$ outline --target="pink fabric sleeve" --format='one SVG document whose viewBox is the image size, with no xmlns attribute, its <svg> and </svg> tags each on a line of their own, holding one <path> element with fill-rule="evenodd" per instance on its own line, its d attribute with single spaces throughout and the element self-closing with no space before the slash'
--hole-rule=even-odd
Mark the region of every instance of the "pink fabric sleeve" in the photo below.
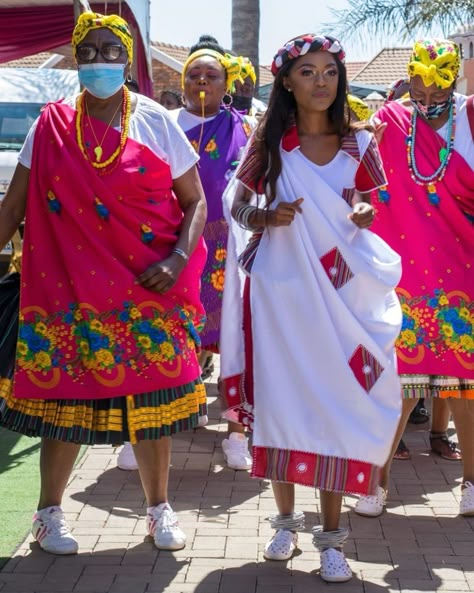
<svg viewBox="0 0 474 593">
<path fill-rule="evenodd" d="M 355 180 L 355 184 L 356 190 L 362 193 L 369 192 L 385 185 L 387 185 L 387 181 L 378 147 L 375 138 L 372 136 L 369 144 L 361 160 L 356 173 Z"/>
<path fill-rule="evenodd" d="M 241 161 L 237 169 L 236 178 L 252 191 L 258 193 L 265 193 L 261 183 L 257 189 L 256 184 L 256 178 L 259 168 L 258 159 L 253 136 L 251 137 Z"/>
</svg>

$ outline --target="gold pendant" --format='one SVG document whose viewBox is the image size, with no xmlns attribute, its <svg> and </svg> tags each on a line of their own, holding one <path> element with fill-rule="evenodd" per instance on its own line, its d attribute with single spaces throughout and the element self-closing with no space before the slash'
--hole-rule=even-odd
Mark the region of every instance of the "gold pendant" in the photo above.
<svg viewBox="0 0 474 593">
<path fill-rule="evenodd" d="M 94 152 L 96 157 L 96 161 L 99 162 L 100 162 L 102 157 L 103 151 L 101 146 L 97 146 L 94 148 Z"/>
</svg>

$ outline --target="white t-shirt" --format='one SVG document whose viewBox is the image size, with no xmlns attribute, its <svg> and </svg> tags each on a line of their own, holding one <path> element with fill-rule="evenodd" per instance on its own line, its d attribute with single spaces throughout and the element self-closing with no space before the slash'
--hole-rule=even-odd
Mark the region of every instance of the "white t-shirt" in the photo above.
<svg viewBox="0 0 474 593">
<path fill-rule="evenodd" d="M 346 191 L 354 187 L 354 182 L 360 163 L 364 163 L 364 160 L 370 156 L 367 152 L 369 148 L 373 135 L 366 130 L 360 130 L 355 133 L 359 152 L 358 159 L 348 153 L 345 149 L 345 144 L 343 140 L 341 148 L 330 162 L 324 165 L 318 165 L 312 161 L 310 164 L 316 170 L 318 174 L 326 183 L 330 187 L 339 195 L 344 195 Z M 380 181 L 374 183 L 374 187 L 360 188 L 356 188 L 360 191 L 368 192 L 380 185 Z M 380 173 L 380 179 L 382 179 L 382 173 Z"/>
<path fill-rule="evenodd" d="M 468 119 L 467 110 L 467 97 L 458 93 L 454 93 L 456 110 L 455 126 L 456 124 L 454 143 L 454 150 L 459 153 L 474 171 L 474 143 Z M 450 139 L 447 138 L 448 128 L 448 121 L 443 126 L 436 131 L 446 142 Z M 403 103 L 407 100 L 402 98 L 397 101 Z"/>
<path fill-rule="evenodd" d="M 456 113 L 455 126 L 456 124 L 454 143 L 454 150 L 460 154 L 474 171 L 474 143 L 468 119 L 467 110 L 467 96 L 456 93 L 454 94 L 456 101 Z M 447 138 L 448 128 L 448 123 L 446 123 L 436 131 L 445 141 L 450 140 Z"/>
<path fill-rule="evenodd" d="M 129 126 L 129 137 L 146 146 L 170 165 L 172 178 L 176 179 L 185 173 L 198 161 L 199 157 L 187 139 L 182 130 L 169 115 L 169 111 L 154 101 L 143 95 L 136 94 L 137 100 L 136 108 L 131 114 Z M 38 120 L 36 120 L 30 130 L 18 157 L 19 162 L 27 168 L 31 168 L 32 154 L 35 130 Z M 77 96 L 65 100 L 66 104 L 75 108 Z"/>
<path fill-rule="evenodd" d="M 202 117 L 189 112 L 183 107 L 181 108 L 175 109 L 168 112 L 172 118 L 185 133 L 198 125 L 212 121 L 218 114 L 207 117 Z M 243 120 L 248 123 L 251 129 L 255 128 L 257 121 L 253 116 L 244 115 Z"/>
<path fill-rule="evenodd" d="M 206 123 L 211 121 L 215 118 L 217 114 L 209 117 L 203 117 L 190 113 L 184 107 L 168 111 L 171 118 L 184 132 L 186 132 L 199 125 L 203 123 Z"/>
</svg>

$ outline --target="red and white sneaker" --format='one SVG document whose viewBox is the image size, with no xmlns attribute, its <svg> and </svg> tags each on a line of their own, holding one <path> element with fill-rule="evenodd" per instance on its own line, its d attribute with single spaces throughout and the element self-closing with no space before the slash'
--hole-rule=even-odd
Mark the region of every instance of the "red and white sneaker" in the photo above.
<svg viewBox="0 0 474 593">
<path fill-rule="evenodd" d="M 62 509 L 58 506 L 51 506 L 36 512 L 33 517 L 32 532 L 34 537 L 44 551 L 54 554 L 62 555 L 75 554 L 78 552 L 78 541 L 70 534 L 70 529 L 65 520 Z"/>
<path fill-rule="evenodd" d="M 186 536 L 179 526 L 176 515 L 168 503 L 162 503 L 156 506 L 148 508 L 146 521 L 148 533 L 154 538 L 155 545 L 158 549 L 165 550 L 179 550 L 185 547 L 186 543 Z"/>
</svg>

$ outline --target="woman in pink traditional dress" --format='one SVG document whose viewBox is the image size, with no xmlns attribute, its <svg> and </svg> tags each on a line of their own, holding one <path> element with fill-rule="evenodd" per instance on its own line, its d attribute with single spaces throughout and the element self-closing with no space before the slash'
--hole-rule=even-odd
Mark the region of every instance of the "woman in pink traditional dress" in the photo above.
<svg viewBox="0 0 474 593">
<path fill-rule="evenodd" d="M 373 229 L 401 254 L 404 272 L 398 290 L 404 316 L 402 330 L 397 342 L 398 365 L 402 384 L 403 411 L 395 442 L 402 436 L 409 414 L 419 398 L 436 397 L 447 399 L 455 425 L 463 460 L 463 474 L 460 515 L 474 515 L 474 312 L 472 270 L 474 266 L 474 142 L 474 109 L 472 99 L 454 92 L 460 65 L 459 49 L 456 44 L 448 40 L 425 39 L 415 43 L 408 69 L 410 81 L 410 100 L 388 102 L 376 115 L 383 131 L 380 148 L 389 184 L 378 192 L 376 224 Z M 390 460 L 384 469 L 376 495 L 359 499 L 355 510 L 361 515 L 376 516 L 383 512 L 389 480 Z M 437 436 L 447 439 L 447 434 Z"/>
<path fill-rule="evenodd" d="M 147 529 L 159 549 L 182 549 L 186 539 L 168 502 L 168 480 L 172 434 L 195 427 L 205 395 L 196 354 L 204 314 L 199 297 L 199 281 L 207 254 L 201 236 L 206 217 L 205 199 L 195 165 L 198 156 L 176 125 L 170 120 L 165 109 L 145 97 L 129 92 L 124 84 L 132 63 L 133 41 L 127 22 L 115 15 L 104 16 L 89 12 L 80 15 L 72 39 L 83 91 L 79 96 L 47 106 L 30 132 L 19 157 L 19 163 L 0 210 L 0 246 L 4 246 L 26 214 L 21 292 L 20 324 L 14 377 L 1 378 L 0 419 L 3 426 L 26 435 L 41 437 L 41 493 L 31 532 L 44 550 L 56 554 L 76 553 L 79 545 L 65 522 L 60 504 L 81 444 L 133 442 L 147 502 Z"/>
<path fill-rule="evenodd" d="M 320 488 L 323 525 L 313 528 L 313 543 L 320 552 L 321 576 L 326 581 L 347 581 L 353 576 L 342 549 L 349 530 L 339 527 L 343 492 L 373 493 L 389 451 L 399 418 L 399 381 L 396 373 L 394 343 L 400 329 L 401 311 L 394 290 L 401 273 L 399 257 L 381 239 L 367 230 L 375 215 L 367 193 L 386 183 L 374 137 L 363 124 L 350 124 L 344 54 L 339 42 L 331 37 L 309 34 L 290 40 L 275 56 L 272 67 L 275 78 L 269 104 L 225 198 L 233 197 L 232 214 L 240 226 L 256 231 L 240 261 L 247 277 L 243 302 L 239 298 L 239 277 L 235 264 L 237 232 L 230 233 L 223 312 L 221 372 L 228 406 L 239 412 L 242 422 L 253 428 L 253 477 L 271 479 L 279 514 L 271 519 L 275 534 L 265 547 L 265 559 L 288 560 L 297 546 L 297 531 L 303 527 L 304 514 L 295 510 L 294 483 Z M 236 332 L 238 318 L 243 318 L 244 334 Z"/>
</svg>

